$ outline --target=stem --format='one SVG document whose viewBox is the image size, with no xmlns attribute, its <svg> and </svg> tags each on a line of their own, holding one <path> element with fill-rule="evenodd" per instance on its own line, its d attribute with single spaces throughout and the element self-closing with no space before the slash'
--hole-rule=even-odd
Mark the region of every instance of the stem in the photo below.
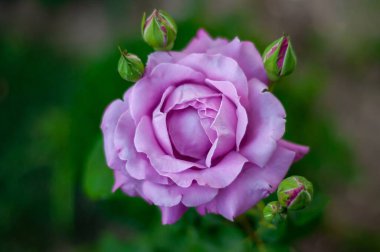
<svg viewBox="0 0 380 252">
<path fill-rule="evenodd" d="M 248 235 L 248 239 L 252 241 L 257 247 L 259 252 L 266 252 L 265 245 L 263 241 L 261 239 L 257 234 L 255 230 L 252 228 L 249 220 L 246 215 L 242 215 L 238 218 L 237 219 L 238 223 Z"/>
</svg>

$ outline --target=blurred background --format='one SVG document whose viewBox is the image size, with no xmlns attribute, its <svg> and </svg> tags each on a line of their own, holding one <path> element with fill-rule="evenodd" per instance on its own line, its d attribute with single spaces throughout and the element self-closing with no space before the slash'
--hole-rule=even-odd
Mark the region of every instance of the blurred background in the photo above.
<svg viewBox="0 0 380 252">
<path fill-rule="evenodd" d="M 285 32 L 291 35 L 299 62 L 296 72 L 277 86 L 275 92 L 286 108 L 288 116 L 286 138 L 311 146 L 311 153 L 303 160 L 293 166 L 290 173 L 305 176 L 315 184 L 316 196 L 311 206 L 289 218 L 288 227 L 280 234 L 261 234 L 268 251 L 380 251 L 380 205 L 378 198 L 380 190 L 378 156 L 380 152 L 380 119 L 378 110 L 380 106 L 380 0 L 275 0 L 255 1 L 249 0 L 117 1 L 39 0 L 7 1 L 1 0 L 0 8 L 0 251 L 248 251 L 256 249 L 247 241 L 246 234 L 236 226 L 218 216 L 210 215 L 200 219 L 194 211 L 188 212 L 181 221 L 171 226 L 161 226 L 159 210 L 139 199 L 126 197 L 119 192 L 111 195 L 112 173 L 105 166 L 101 150 L 100 119 L 106 105 L 123 94 L 129 85 L 120 78 L 116 70 L 119 53 L 117 49 L 118 44 L 145 59 L 152 50 L 142 41 L 139 30 L 142 13 L 159 7 L 173 15 L 180 27 L 175 50 L 182 49 L 200 27 L 206 28 L 213 37 L 222 36 L 231 39 L 237 35 L 243 40 L 252 40 L 262 53 L 265 46 Z"/>
</svg>

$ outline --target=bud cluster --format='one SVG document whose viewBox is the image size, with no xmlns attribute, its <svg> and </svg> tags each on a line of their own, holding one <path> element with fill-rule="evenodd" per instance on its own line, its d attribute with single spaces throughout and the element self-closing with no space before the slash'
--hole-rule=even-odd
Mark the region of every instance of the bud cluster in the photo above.
<svg viewBox="0 0 380 252">
<path fill-rule="evenodd" d="M 286 219 L 286 215 L 287 211 L 292 210 L 299 210 L 304 208 L 310 204 L 312 200 L 313 194 L 313 187 L 312 183 L 305 178 L 300 176 L 292 176 L 283 180 L 278 187 L 277 192 L 278 201 L 274 201 L 269 203 L 264 207 L 263 212 L 263 216 L 266 221 L 274 224 Z"/>
</svg>

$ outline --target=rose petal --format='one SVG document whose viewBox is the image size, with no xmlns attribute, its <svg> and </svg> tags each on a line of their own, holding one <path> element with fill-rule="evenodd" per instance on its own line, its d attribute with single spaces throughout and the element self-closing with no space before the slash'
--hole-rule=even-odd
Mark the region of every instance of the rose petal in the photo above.
<svg viewBox="0 0 380 252">
<path fill-rule="evenodd" d="M 158 106 L 156 108 L 153 113 L 153 117 L 152 121 L 155 134 L 160 144 L 166 153 L 170 155 L 173 155 L 173 151 L 172 147 L 167 128 L 167 113 L 162 112 L 162 107 L 168 95 L 173 91 L 175 87 L 173 86 L 169 86 L 165 91 Z"/>
<path fill-rule="evenodd" d="M 128 177 L 124 175 L 121 171 L 115 170 L 114 173 L 114 177 L 115 181 L 112 189 L 112 192 L 114 192 L 124 184 L 128 181 Z"/>
<path fill-rule="evenodd" d="M 120 162 L 114 144 L 114 131 L 118 120 L 120 116 L 124 111 L 128 109 L 128 104 L 120 100 L 115 100 L 108 106 L 104 113 L 101 125 L 102 130 L 104 138 L 104 147 L 107 164 L 109 167 L 116 168 L 118 162 Z"/>
<path fill-rule="evenodd" d="M 252 42 L 245 41 L 241 42 L 238 38 L 236 38 L 227 44 L 212 48 L 206 51 L 209 54 L 221 54 L 232 58 L 238 63 L 240 67 L 244 72 L 248 80 L 254 78 L 258 79 L 264 83 L 268 83 L 268 80 L 261 56 L 257 50 Z"/>
<path fill-rule="evenodd" d="M 223 188 L 227 186 L 232 183 L 239 174 L 241 172 L 242 168 L 247 161 L 248 160 L 237 152 L 229 152 L 216 166 L 201 170 L 189 169 L 185 171 L 178 173 L 165 173 L 159 172 L 161 175 L 166 176 L 172 179 L 178 186 L 182 187 L 187 188 L 195 181 L 202 186 L 208 186 L 212 188 Z"/>
<path fill-rule="evenodd" d="M 166 225 L 168 224 L 172 224 L 178 221 L 186 211 L 188 209 L 182 204 L 178 204 L 178 205 L 171 207 L 160 207 L 162 214 L 162 224 Z"/>
<path fill-rule="evenodd" d="M 205 168 L 204 166 L 197 163 L 177 159 L 169 155 L 165 154 L 159 145 L 154 135 L 152 125 L 149 117 L 143 117 L 137 126 L 136 131 L 134 142 L 137 151 L 146 154 L 150 161 L 150 162 L 155 169 L 160 174 L 167 172 L 171 173 L 175 173 L 183 171 L 192 167 Z"/>
<path fill-rule="evenodd" d="M 147 180 L 145 180 L 142 184 L 142 192 L 147 199 L 151 202 L 158 206 L 168 207 L 172 207 L 180 203 L 182 198 L 182 196 L 180 190 L 178 190 L 178 187 L 165 185 L 161 185 L 153 183 Z"/>
<path fill-rule="evenodd" d="M 134 85 L 129 100 L 129 107 L 133 118 L 136 124 L 140 121 L 143 116 L 152 115 L 154 108 L 158 105 L 164 91 L 170 86 L 185 82 L 200 83 L 204 81 L 204 75 L 188 67 L 177 64 L 163 63 L 155 67 L 150 74 L 147 74 Z M 141 102 L 143 98 L 145 102 Z"/>
<path fill-rule="evenodd" d="M 123 172 L 122 171 L 114 170 L 114 172 L 115 182 L 113 187 L 112 190 L 114 193 L 117 189 L 121 188 L 121 190 L 125 193 L 130 196 L 134 196 L 138 195 L 138 191 L 139 183 L 138 181 L 132 178 Z"/>
<path fill-rule="evenodd" d="M 200 122 L 200 119 L 196 110 L 192 108 L 187 108 L 180 110 L 176 110 L 169 113 L 168 120 L 168 129 L 171 140 L 176 150 L 182 155 L 190 157 L 197 159 L 202 159 L 206 154 L 211 147 L 211 143 L 208 138 Z"/>
<path fill-rule="evenodd" d="M 154 182 L 163 184 L 167 184 L 168 182 L 167 178 L 160 176 L 154 169 L 150 164 L 147 159 L 143 154 L 137 152 L 134 145 L 134 136 L 135 128 L 133 119 L 131 117 L 129 110 L 126 110 L 120 117 L 117 124 L 114 135 L 114 145 L 116 150 L 119 154 L 119 158 L 122 160 L 127 160 L 125 165 L 125 169 L 131 177 L 139 180 L 148 179 Z"/>
<path fill-rule="evenodd" d="M 187 54 L 192 53 L 199 53 L 206 52 L 208 49 L 224 45 L 228 43 L 229 42 L 225 39 L 220 38 L 214 39 L 212 39 L 207 32 L 203 29 L 199 29 L 197 33 L 195 38 L 192 39 L 188 45 L 183 51 L 183 52 Z"/>
<path fill-rule="evenodd" d="M 206 78 L 205 82 L 210 85 L 216 88 L 232 101 L 233 101 L 236 107 L 237 124 L 236 129 L 236 146 L 239 151 L 239 147 L 242 140 L 245 134 L 247 128 L 248 120 L 247 112 L 240 102 L 239 97 L 235 88 L 232 83 L 231 83 L 227 81 L 218 81 L 207 79 Z"/>
<path fill-rule="evenodd" d="M 182 203 L 187 207 L 195 207 L 200 205 L 205 204 L 212 200 L 217 195 L 218 191 L 218 189 L 208 187 L 204 186 L 200 186 L 196 184 L 192 184 L 190 187 L 182 189 L 182 195 L 183 195 L 182 199 Z"/>
<path fill-rule="evenodd" d="M 249 121 L 245 139 L 242 144 L 241 153 L 256 165 L 263 167 L 273 154 L 276 149 L 278 140 L 281 139 L 285 131 L 285 118 L 286 116 L 284 108 L 280 102 L 272 93 L 265 91 L 267 87 L 264 83 L 256 79 L 252 79 L 249 83 L 249 97 L 250 101 L 249 108 L 247 108 Z"/>
<path fill-rule="evenodd" d="M 203 85 L 191 84 L 184 84 L 182 85 L 181 85 L 176 88 L 172 92 L 168 97 L 165 103 L 165 105 L 163 109 L 164 112 L 168 112 L 176 106 L 176 105 L 181 104 L 199 99 L 220 96 L 220 94 L 214 90 L 213 90 L 208 87 Z"/>
<path fill-rule="evenodd" d="M 174 63 L 185 56 L 186 56 L 186 54 L 182 52 L 168 51 L 157 51 L 159 52 L 154 52 L 149 55 L 147 61 L 145 70 L 145 74 L 150 74 L 154 68 L 158 65 L 162 63 Z"/>
<path fill-rule="evenodd" d="M 282 139 L 282 140 L 279 141 L 279 145 L 280 145 L 285 148 L 295 152 L 296 154 L 294 160 L 294 162 L 296 162 L 303 158 L 309 151 L 310 148 L 307 146 L 296 144 Z"/>
<path fill-rule="evenodd" d="M 206 166 L 210 167 L 212 160 L 219 157 L 223 155 L 234 148 L 236 141 L 236 137 L 235 135 L 237 122 L 236 113 L 236 107 L 223 95 L 219 110 L 217 115 L 211 126 L 212 129 L 217 132 L 217 138 L 213 144 L 207 155 L 206 160 Z"/>
<path fill-rule="evenodd" d="M 217 213 L 232 221 L 235 217 L 245 212 L 260 200 L 266 197 L 275 190 L 286 174 L 295 157 L 295 153 L 279 146 L 274 153 L 270 160 L 264 168 L 262 168 L 252 165 L 247 165 L 237 179 L 228 187 L 220 191 L 213 201 L 204 206 L 199 207 L 198 211 L 202 214 L 207 213 Z"/>
<path fill-rule="evenodd" d="M 230 81 L 235 87 L 239 96 L 240 96 L 243 104 L 247 104 L 248 98 L 248 88 L 247 79 L 244 73 L 235 60 L 231 58 L 218 54 L 219 55 L 215 55 L 199 54 L 195 53 L 189 55 L 178 61 L 178 64 L 184 65 L 204 74 L 208 78 L 213 80 L 226 81 Z"/>
</svg>

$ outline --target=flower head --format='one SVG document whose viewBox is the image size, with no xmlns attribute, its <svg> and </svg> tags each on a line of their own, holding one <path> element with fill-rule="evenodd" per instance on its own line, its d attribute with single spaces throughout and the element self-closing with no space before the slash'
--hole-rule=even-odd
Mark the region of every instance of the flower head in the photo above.
<svg viewBox="0 0 380 252">
<path fill-rule="evenodd" d="M 219 214 L 230 220 L 243 213 L 275 190 L 293 162 L 303 156 L 309 149 L 282 140 L 285 129 L 285 111 L 281 103 L 271 92 L 267 92 L 268 82 L 261 56 L 251 42 L 241 41 L 237 38 L 231 41 L 211 38 L 204 30 L 200 30 L 187 47 L 183 51 L 156 52 L 149 55 L 144 76 L 126 91 L 122 100 L 116 100 L 109 105 L 104 114 L 101 127 L 103 132 L 107 164 L 113 169 L 115 176 L 115 190 L 119 188 L 128 195 L 140 197 L 161 208 L 163 223 L 168 224 L 176 222 L 188 208 L 193 207 L 202 215 L 209 213 Z"/>
</svg>

